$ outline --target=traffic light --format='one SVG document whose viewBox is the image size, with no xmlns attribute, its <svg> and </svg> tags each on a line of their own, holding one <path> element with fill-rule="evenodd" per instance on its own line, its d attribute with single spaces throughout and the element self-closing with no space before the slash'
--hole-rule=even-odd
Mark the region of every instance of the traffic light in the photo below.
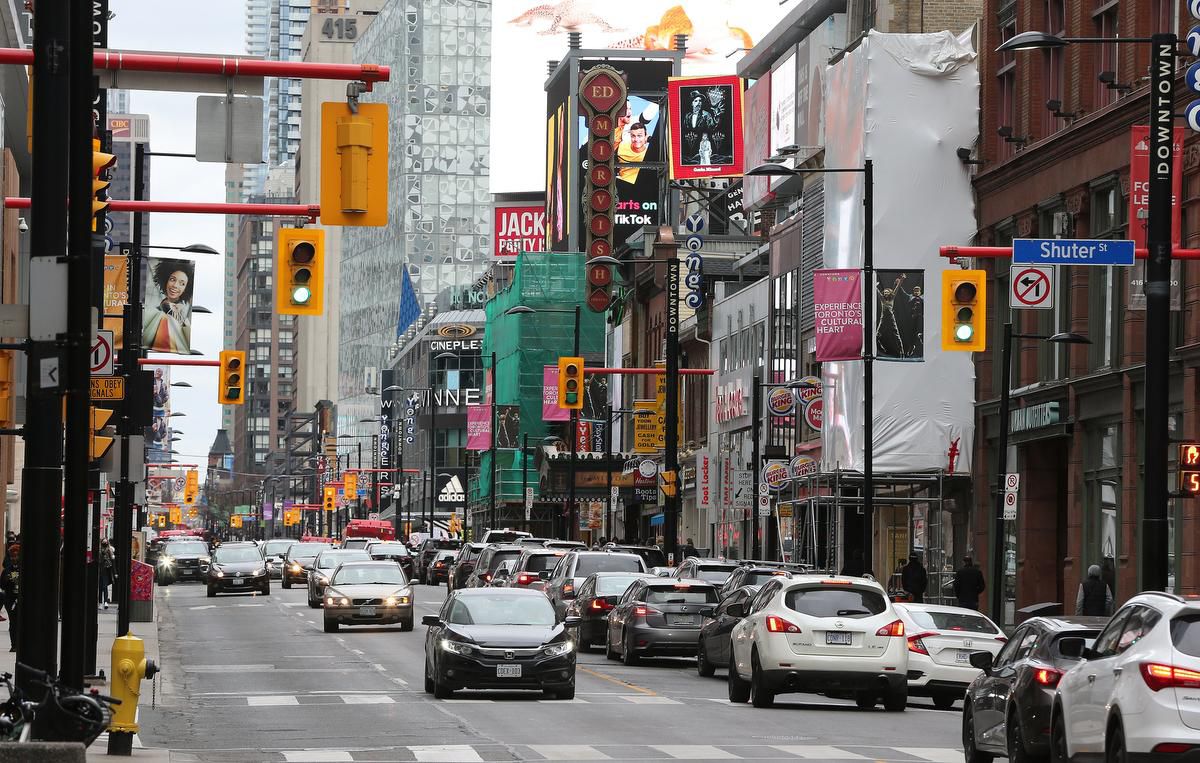
<svg viewBox="0 0 1200 763">
<path fill-rule="evenodd" d="M 166 527 L 167 518 L 165 514 L 156 514 L 156 520 L 157 526 L 161 529 Z"/>
<path fill-rule="evenodd" d="M 386 104 L 359 103 L 353 110 L 344 102 L 322 103 L 321 117 L 320 198 L 322 224 L 338 226 L 383 226 L 387 224 L 388 203 L 388 108 Z"/>
<path fill-rule="evenodd" d="M 243 519 L 241 515 L 230 515 L 230 528 L 241 528 L 243 523 Z"/>
<path fill-rule="evenodd" d="M 986 293 L 986 272 L 982 270 L 947 270 L 942 273 L 942 323 L 941 342 L 943 351 L 971 351 L 980 352 L 985 349 Z"/>
<path fill-rule="evenodd" d="M 101 197 L 109 186 L 111 181 L 106 178 L 100 177 L 116 165 L 116 155 L 101 152 L 101 142 L 97 139 L 92 139 L 92 166 L 93 170 L 92 193 L 92 232 L 98 231 L 97 217 L 105 212 L 109 206 L 109 199 Z"/>
<path fill-rule="evenodd" d="M 560 357 L 558 363 L 559 370 L 558 381 L 558 404 L 560 408 L 579 410 L 583 408 L 583 377 L 584 361 L 582 357 Z"/>
<path fill-rule="evenodd" d="M 186 473 L 186 478 L 184 494 L 184 503 L 190 506 L 194 504 L 198 494 L 198 472 L 195 470 L 188 470 Z"/>
<path fill-rule="evenodd" d="M 1188 442 L 1178 444 L 1178 458 L 1177 462 L 1178 476 L 1178 489 L 1182 492 L 1193 496 L 1200 495 L 1200 442 Z"/>
<path fill-rule="evenodd" d="M 90 460 L 97 460 L 102 458 L 115 441 L 113 437 L 99 434 L 106 426 L 114 414 L 114 410 L 98 408 L 93 406 L 91 410 L 90 447 Z"/>
<path fill-rule="evenodd" d="M 173 524 L 182 524 L 182 515 L 180 507 L 176 506 L 172 506 L 169 510 L 170 514 L 169 521 Z"/>
<path fill-rule="evenodd" d="M 246 355 L 245 351 L 226 350 L 220 352 L 219 357 L 218 402 L 222 404 L 244 404 L 244 397 L 245 359 Z"/>
<path fill-rule="evenodd" d="M 325 487 L 323 491 L 323 509 L 328 512 L 336 511 L 336 487 L 331 485 Z"/>
<path fill-rule="evenodd" d="M 323 313 L 323 264 L 324 230 L 315 228 L 279 229 L 277 243 L 276 310 L 279 314 L 306 315 L 319 315 Z"/>
<path fill-rule="evenodd" d="M 661 489 L 664 496 L 669 497 L 674 497 L 677 493 L 678 485 L 677 472 L 664 470 L 660 474 L 662 484 Z"/>
<path fill-rule="evenodd" d="M 346 472 L 343 476 L 343 493 L 347 499 L 357 498 L 357 488 L 358 474 L 355 472 Z"/>
<path fill-rule="evenodd" d="M 0 350 L 0 428 L 12 428 L 14 425 L 13 402 L 14 368 L 12 351 Z"/>
</svg>

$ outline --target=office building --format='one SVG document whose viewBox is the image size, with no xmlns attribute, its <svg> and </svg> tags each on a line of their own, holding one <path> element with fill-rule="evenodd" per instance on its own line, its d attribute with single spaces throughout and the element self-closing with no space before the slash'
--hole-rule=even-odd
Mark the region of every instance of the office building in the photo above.
<svg viewBox="0 0 1200 763">
<path fill-rule="evenodd" d="M 117 159 L 116 166 L 110 171 L 111 183 L 107 192 L 111 199 L 134 199 L 133 178 L 137 145 L 142 144 L 149 152 L 150 122 L 149 116 L 144 114 L 108 113 L 108 127 L 112 135 L 112 150 Z M 114 252 L 118 243 L 133 241 L 132 214 L 125 212 L 116 212 L 109 210 L 108 217 L 110 226 L 106 235 L 112 242 Z M 143 198 L 150 199 L 152 156 L 143 158 Z M 151 243 L 149 236 L 151 215 L 143 214 L 141 223 L 143 243 Z"/>
</svg>

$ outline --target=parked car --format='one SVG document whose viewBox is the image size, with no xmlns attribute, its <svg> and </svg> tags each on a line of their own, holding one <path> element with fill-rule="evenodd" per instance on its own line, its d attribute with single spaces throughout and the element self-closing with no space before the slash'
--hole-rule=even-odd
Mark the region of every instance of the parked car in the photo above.
<svg viewBox="0 0 1200 763">
<path fill-rule="evenodd" d="M 456 551 L 462 546 L 463 540 L 440 538 L 439 539 L 429 538 L 423 542 L 416 553 L 415 570 L 418 582 L 427 583 L 426 577 L 427 569 L 437 552 L 441 550 L 452 550 Z"/>
<path fill-rule="evenodd" d="M 577 597 L 570 601 L 565 613 L 565 617 L 579 617 L 579 624 L 576 638 L 580 651 L 587 650 L 594 644 L 604 643 L 609 613 L 632 583 L 641 578 L 652 577 L 649 573 L 597 572 L 587 577 L 579 588 Z"/>
<path fill-rule="evenodd" d="M 633 666 L 643 657 L 651 655 L 696 656 L 702 618 L 713 614 L 718 601 L 717 590 L 713 583 L 696 579 L 661 578 L 648 576 L 632 583 L 609 614 L 606 632 L 606 658 L 613 660 L 620 658 L 625 665 Z"/>
<path fill-rule="evenodd" d="M 283 559 L 283 565 L 281 573 L 281 584 L 284 589 L 289 589 L 293 584 L 306 582 L 309 573 L 312 569 L 316 558 L 321 552 L 333 549 L 332 544 L 316 542 L 298 542 L 289 547 Z"/>
<path fill-rule="evenodd" d="M 486 531 L 481 540 L 484 544 L 515 544 L 519 539 L 533 537 L 531 533 L 524 531 L 508 529 L 492 529 Z"/>
<path fill-rule="evenodd" d="M 662 550 L 654 546 L 638 546 L 609 543 L 603 550 L 616 553 L 630 553 L 635 554 L 642 558 L 647 569 L 658 567 L 668 567 L 666 555 Z"/>
<path fill-rule="evenodd" d="M 544 548 L 526 548 L 517 559 L 508 586 L 530 588 L 541 591 L 545 589 L 546 579 L 566 552 L 562 550 L 555 550 Z"/>
<path fill-rule="evenodd" d="M 486 546 L 481 543 L 464 543 L 459 550 L 451 569 L 447 581 L 448 592 L 465 586 L 466 582 L 474 568 L 477 559 Z"/>
<path fill-rule="evenodd" d="M 724 583 L 740 565 L 734 561 L 705 559 L 698 557 L 688 557 L 675 570 L 674 577 L 684 579 L 699 579 L 708 581 L 719 587 Z"/>
<path fill-rule="evenodd" d="M 760 585 L 745 585 L 727 594 L 716 608 L 712 616 L 703 618 L 698 639 L 697 664 L 697 672 L 702 677 L 711 677 L 718 667 L 723 668 L 729 664 L 731 630 L 745 615 L 750 602 L 761 587 Z"/>
<path fill-rule="evenodd" d="M 515 538 L 511 543 L 524 547 L 537 547 L 544 548 L 546 543 L 553 539 L 542 537 L 527 536 Z"/>
<path fill-rule="evenodd" d="M 156 581 L 160 586 L 183 580 L 205 580 L 211 560 L 209 548 L 204 542 L 197 539 L 187 540 L 172 540 L 163 545 L 159 552 L 156 569 Z"/>
<path fill-rule="evenodd" d="M 274 578 L 280 578 L 282 570 L 282 560 L 290 546 L 296 543 L 296 539 L 286 538 L 275 538 L 266 541 L 259 547 L 267 566 L 269 575 Z"/>
<path fill-rule="evenodd" d="M 587 545 L 579 541 L 561 540 L 549 540 L 544 543 L 544 547 L 550 549 L 564 550 L 579 549 L 588 549 Z"/>
<path fill-rule="evenodd" d="M 962 700 L 968 686 L 981 672 L 970 663 L 972 653 L 981 652 L 998 653 L 1007 640 L 1000 628 L 987 617 L 974 610 L 950 606 L 910 603 L 896 603 L 894 607 L 905 624 L 909 654 L 908 677 L 908 695 L 931 697 L 936 707 L 949 710 L 956 701 Z"/>
<path fill-rule="evenodd" d="M 1200 756 L 1200 701 L 1196 700 L 1200 684 L 1200 600 L 1151 590 L 1132 597 L 1118 610 L 1090 647 L 1080 638 L 1063 639 L 1059 647 L 1063 654 L 1083 658 L 1059 679 L 1051 725 L 1051 752 L 1056 760 L 1102 759 L 1108 761 L 1161 760 L 1191 761 Z"/>
<path fill-rule="evenodd" d="M 558 699 L 574 699 L 575 691 L 576 651 L 567 630 L 574 622 L 559 623 L 545 597 L 534 591 L 510 588 L 458 589 L 448 596 L 438 614 L 423 616 L 422 623 L 428 626 L 425 645 L 424 690 L 438 698 L 448 698 L 458 688 L 487 689 L 534 689 L 548 692 Z"/>
<path fill-rule="evenodd" d="M 404 632 L 414 628 L 414 593 L 410 582 L 398 564 L 388 561 L 358 561 L 342 563 L 335 571 L 325 592 L 324 603 L 324 629 L 325 633 L 338 632 L 340 625 L 386 624 L 399 623 Z"/>
<path fill-rule="evenodd" d="M 776 578 L 764 584 L 752 602 L 745 617 L 732 630 L 727 692 L 731 702 L 752 702 L 755 707 L 770 707 L 779 693 L 812 692 L 853 695 L 860 708 L 871 708 L 882 698 L 886 711 L 903 711 L 907 703 L 907 647 L 905 627 L 881 585 L 865 578 L 800 575 L 790 579 Z"/>
<path fill-rule="evenodd" d="M 450 568 L 457 554 L 457 550 L 438 550 L 426 571 L 426 584 L 436 586 L 448 580 Z"/>
<path fill-rule="evenodd" d="M 372 539 L 371 543 L 366 548 L 366 553 L 374 560 L 380 561 L 385 560 L 397 562 L 410 580 L 414 577 L 414 558 L 406 545 L 398 541 L 383 541 Z"/>
<path fill-rule="evenodd" d="M 736 590 L 747 585 L 759 587 L 768 581 L 776 577 L 789 578 L 802 571 L 791 567 L 778 566 L 768 563 L 755 563 L 751 564 L 743 564 L 736 569 L 732 573 L 720 587 L 719 592 L 723 600 Z"/>
<path fill-rule="evenodd" d="M 1049 755 L 1051 715 L 1056 688 L 1063 674 L 1077 663 L 1078 658 L 1063 654 L 1061 647 L 1064 639 L 1080 638 L 1090 643 L 1109 620 L 1102 617 L 1036 617 L 1025 621 L 1017 627 L 1008 641 L 993 658 L 990 652 L 972 655 L 969 662 L 981 672 L 966 689 L 962 719 L 962 734 L 967 761 L 990 761 L 994 755 L 1010 755 L 1016 760 L 1043 758 Z"/>
<path fill-rule="evenodd" d="M 515 561 L 524 550 L 519 546 L 495 544 L 486 546 L 477 559 L 474 567 L 467 579 L 464 588 L 488 587 L 491 581 L 502 562 L 509 560 Z"/>
<path fill-rule="evenodd" d="M 364 550 L 344 549 L 331 549 L 322 552 L 315 558 L 313 568 L 308 576 L 307 587 L 308 591 L 307 600 L 309 608 L 321 608 L 322 598 L 335 569 L 342 563 L 352 561 L 370 561 L 371 557 Z"/>
<path fill-rule="evenodd" d="M 566 553 L 548 576 L 545 591 L 555 609 L 556 614 L 561 620 L 565 615 L 567 606 L 570 600 L 574 599 L 578 588 L 589 575 L 598 572 L 646 572 L 648 568 L 640 556 L 633 554 L 598 551 L 573 550 Z"/>
<path fill-rule="evenodd" d="M 222 592 L 256 592 L 266 595 L 270 595 L 270 584 L 267 571 L 258 548 L 250 544 L 227 544 L 218 548 L 213 554 L 212 561 L 206 570 L 205 579 L 208 597 L 213 597 Z"/>
</svg>

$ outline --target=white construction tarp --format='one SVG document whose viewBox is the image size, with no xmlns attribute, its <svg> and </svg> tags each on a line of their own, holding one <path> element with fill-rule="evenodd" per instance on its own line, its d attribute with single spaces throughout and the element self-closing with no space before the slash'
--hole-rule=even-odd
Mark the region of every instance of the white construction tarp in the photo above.
<svg viewBox="0 0 1200 763">
<path fill-rule="evenodd" d="M 864 297 L 874 302 L 878 354 L 909 357 L 874 361 L 873 425 L 873 466 L 876 474 L 942 469 L 963 475 L 970 472 L 974 422 L 974 369 L 972 353 L 941 351 L 940 283 L 948 262 L 937 255 L 939 245 L 970 244 L 976 224 L 969 172 L 956 155 L 956 148 L 973 146 L 977 138 L 979 86 L 976 56 L 968 36 L 959 38 L 950 33 L 900 35 L 871 32 L 862 44 L 829 69 L 826 84 L 825 168 L 860 167 L 868 157 L 874 163 L 874 269 L 889 271 L 886 283 L 863 281 Z M 862 471 L 864 463 L 863 362 L 853 361 L 823 364 L 825 407 L 822 469 Z M 825 174 L 824 263 L 827 268 L 863 267 L 863 177 L 853 173 Z M 919 336 L 907 330 L 902 352 L 893 352 L 891 326 L 879 323 L 898 319 L 923 327 Z M 903 290 L 903 308 L 879 310 L 877 287 L 890 300 Z"/>
</svg>

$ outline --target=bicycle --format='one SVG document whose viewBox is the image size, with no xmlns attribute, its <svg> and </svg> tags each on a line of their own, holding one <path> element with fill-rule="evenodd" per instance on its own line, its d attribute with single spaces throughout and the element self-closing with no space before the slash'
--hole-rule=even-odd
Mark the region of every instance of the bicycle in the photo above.
<svg viewBox="0 0 1200 763">
<path fill-rule="evenodd" d="M 32 702 L 13 683 L 11 674 L 0 675 L 0 683 L 9 688 L 9 700 L 0 705 L 0 738 L 9 741 L 27 741 L 32 738 L 34 722 L 38 720 L 38 740 L 43 741 L 75 741 L 88 746 L 106 730 L 111 720 L 111 707 L 122 702 L 118 699 L 101 694 L 94 688 L 84 694 L 65 686 L 61 682 L 34 668 L 18 663 L 17 670 L 28 674 L 29 682 L 46 690 L 41 702 Z"/>
</svg>

